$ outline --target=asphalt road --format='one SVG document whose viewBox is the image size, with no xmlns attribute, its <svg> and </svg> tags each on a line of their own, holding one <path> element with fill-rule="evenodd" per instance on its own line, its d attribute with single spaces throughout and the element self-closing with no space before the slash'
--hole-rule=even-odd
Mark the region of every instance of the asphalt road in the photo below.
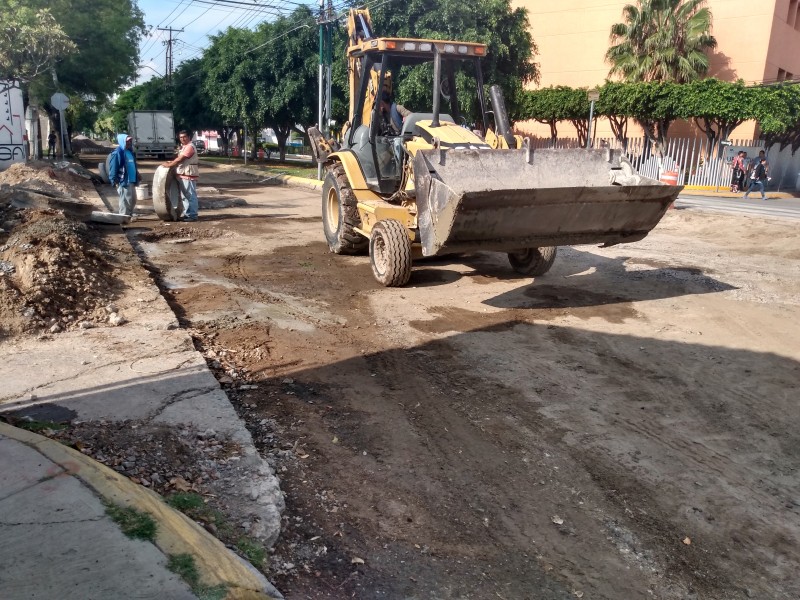
<svg viewBox="0 0 800 600">
<path fill-rule="evenodd" d="M 676 208 L 692 208 L 717 212 L 754 215 L 765 217 L 800 219 L 800 198 L 788 198 L 762 200 L 756 195 L 745 199 L 741 197 L 737 198 L 726 198 L 681 194 L 675 204 Z"/>
</svg>

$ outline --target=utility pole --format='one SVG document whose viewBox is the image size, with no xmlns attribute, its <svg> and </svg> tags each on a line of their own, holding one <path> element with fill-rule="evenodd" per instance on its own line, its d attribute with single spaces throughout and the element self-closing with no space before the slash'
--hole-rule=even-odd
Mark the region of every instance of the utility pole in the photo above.
<svg viewBox="0 0 800 600">
<path fill-rule="evenodd" d="M 318 127 L 321 133 L 326 136 L 330 134 L 332 79 L 332 32 L 335 16 L 332 0 L 324 0 L 319 0 L 319 74 L 318 97 Z M 318 179 L 322 180 L 322 165 L 318 163 Z"/>
<path fill-rule="evenodd" d="M 184 31 L 183 29 L 163 28 L 159 27 L 158 30 L 162 31 L 166 31 L 169 33 L 169 37 L 167 41 L 163 42 L 167 46 L 166 55 L 165 82 L 167 86 L 171 86 L 171 80 L 173 69 L 173 42 L 175 41 L 173 38 L 173 33 L 180 33 Z"/>
</svg>

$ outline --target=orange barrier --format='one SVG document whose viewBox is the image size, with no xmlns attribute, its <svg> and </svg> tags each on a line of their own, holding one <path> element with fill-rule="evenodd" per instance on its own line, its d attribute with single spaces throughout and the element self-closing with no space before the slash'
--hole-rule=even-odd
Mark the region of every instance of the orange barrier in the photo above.
<svg viewBox="0 0 800 600">
<path fill-rule="evenodd" d="M 677 171 L 664 171 L 660 177 L 660 181 L 665 184 L 670 185 L 677 186 L 678 182 L 679 172 Z"/>
</svg>

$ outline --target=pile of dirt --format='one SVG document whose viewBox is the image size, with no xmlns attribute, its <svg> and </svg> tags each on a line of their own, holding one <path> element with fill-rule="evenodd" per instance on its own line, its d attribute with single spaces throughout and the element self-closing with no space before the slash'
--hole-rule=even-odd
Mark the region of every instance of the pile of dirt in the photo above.
<svg viewBox="0 0 800 600">
<path fill-rule="evenodd" d="M 73 152 L 87 154 L 108 154 L 113 150 L 113 146 L 107 142 L 104 144 L 81 135 L 79 135 L 72 138 L 71 143 Z"/>
<path fill-rule="evenodd" d="M 86 329 L 100 323 L 121 324 L 112 303 L 118 293 L 120 286 L 115 276 L 110 250 L 104 248 L 102 242 L 86 224 L 72 220 L 59 211 L 49 210 L 16 209 L 7 204 L 0 207 L 0 336 L 47 329 L 52 333 L 78 328 Z"/>
<path fill-rule="evenodd" d="M 55 168 L 49 163 L 42 161 L 31 161 L 27 163 L 15 163 L 0 174 L 0 186 L 21 187 L 53 194 L 65 195 L 77 198 L 85 198 L 87 193 L 93 193 L 94 189 L 91 180 L 80 176 L 68 168 Z"/>
</svg>

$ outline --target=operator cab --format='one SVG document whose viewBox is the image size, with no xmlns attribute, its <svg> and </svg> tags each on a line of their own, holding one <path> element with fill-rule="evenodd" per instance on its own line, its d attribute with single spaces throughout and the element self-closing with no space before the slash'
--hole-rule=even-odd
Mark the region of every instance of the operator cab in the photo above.
<svg viewBox="0 0 800 600">
<path fill-rule="evenodd" d="M 343 140 L 343 147 L 357 154 L 368 188 L 383 195 L 392 194 L 400 188 L 403 181 L 404 166 L 408 156 L 405 144 L 418 136 L 431 144 L 435 136 L 418 126 L 420 122 L 426 123 L 428 129 L 435 129 L 443 123 L 467 124 L 462 118 L 456 90 L 456 76 L 463 80 L 473 79 L 476 87 L 475 101 L 478 102 L 485 126 L 486 118 L 482 78 L 479 59 L 485 52 L 485 46 L 478 44 L 462 44 L 423 40 L 363 39 L 359 38 L 350 49 L 351 56 L 355 57 L 357 90 L 355 90 L 353 121 Z M 428 95 L 419 101 L 433 107 L 433 112 L 413 112 L 405 117 L 401 128 L 392 125 L 391 112 L 399 82 L 408 77 L 430 77 L 414 67 L 433 62 L 433 95 Z"/>
</svg>

